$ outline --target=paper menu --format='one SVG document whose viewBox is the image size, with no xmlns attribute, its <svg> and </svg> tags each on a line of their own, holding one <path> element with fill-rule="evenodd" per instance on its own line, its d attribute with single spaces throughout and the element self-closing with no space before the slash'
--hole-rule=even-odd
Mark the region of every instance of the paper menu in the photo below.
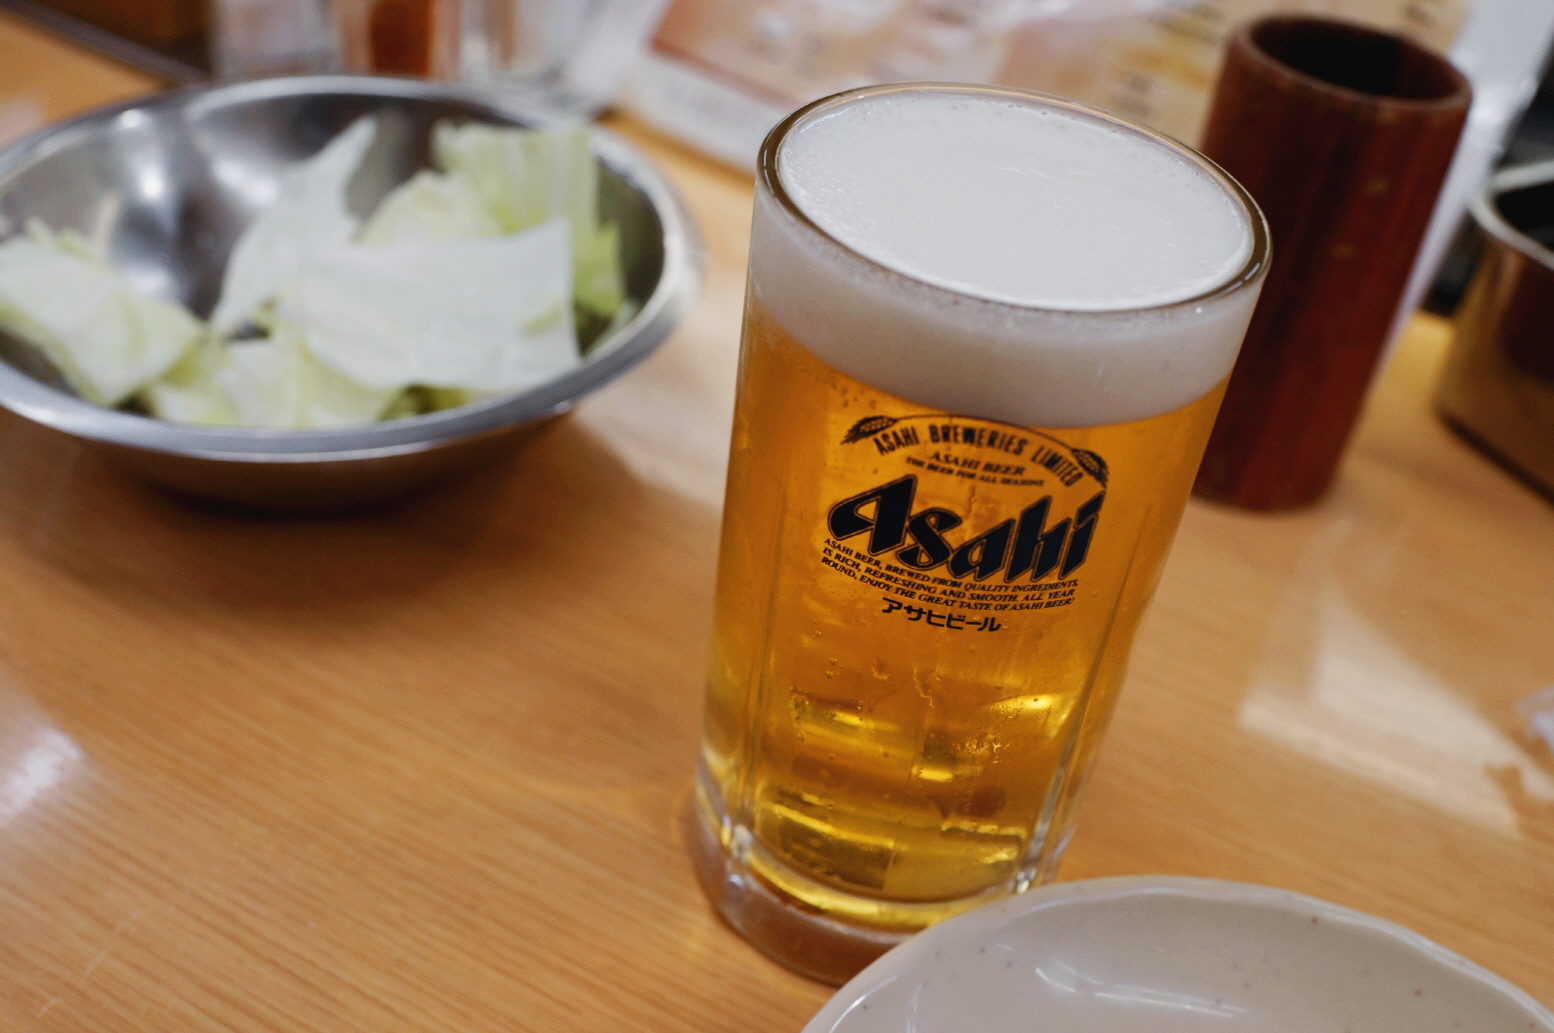
<svg viewBox="0 0 1554 1033">
<path fill-rule="evenodd" d="M 772 125 L 800 103 L 868 83 L 910 80 L 998 82 L 1051 93 L 1112 110 L 1189 142 L 1198 139 L 1227 35 L 1235 25 L 1271 12 L 1325 13 L 1404 33 L 1442 51 L 1448 47 L 1465 15 L 1468 0 L 674 0 L 626 91 L 625 102 L 639 116 L 738 166 L 752 167 L 760 140 Z"/>
</svg>

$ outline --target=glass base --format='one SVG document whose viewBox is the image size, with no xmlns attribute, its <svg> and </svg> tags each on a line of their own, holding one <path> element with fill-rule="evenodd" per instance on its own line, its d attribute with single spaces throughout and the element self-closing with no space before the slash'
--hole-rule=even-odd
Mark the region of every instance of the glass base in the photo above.
<svg viewBox="0 0 1554 1033">
<path fill-rule="evenodd" d="M 862 897 L 820 884 L 765 852 L 745 829 L 724 837 L 720 797 L 702 769 L 687 809 L 687 837 L 694 868 L 704 892 L 730 926 L 769 957 L 804 975 L 836 986 L 845 982 L 885 952 L 930 925 L 983 904 L 1015 894 L 1050 880 L 1073 829 L 1069 824 L 1057 831 L 1047 848 L 1011 878 L 970 896 L 919 902 Z"/>
<path fill-rule="evenodd" d="M 798 973 L 832 985 L 842 984 L 882 954 L 912 934 L 904 932 L 882 932 L 856 927 L 803 910 L 762 882 L 723 850 L 717 830 L 710 825 L 706 809 L 692 802 L 694 833 L 690 848 L 695 870 L 703 889 L 727 923 L 763 953 Z"/>
</svg>

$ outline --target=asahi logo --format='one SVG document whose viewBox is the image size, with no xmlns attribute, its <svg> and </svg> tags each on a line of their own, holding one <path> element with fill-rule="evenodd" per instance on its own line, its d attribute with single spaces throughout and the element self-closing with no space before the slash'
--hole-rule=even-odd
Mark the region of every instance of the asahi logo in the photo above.
<svg viewBox="0 0 1554 1033">
<path fill-rule="evenodd" d="M 1074 514 L 1048 526 L 1053 503 L 1052 495 L 1044 496 L 1025 508 L 1020 514 L 957 544 L 949 533 L 963 526 L 965 518 L 948 509 L 933 506 L 913 511 L 918 477 L 910 474 L 838 502 L 829 509 L 827 524 L 831 537 L 837 541 L 867 534 L 867 552 L 873 556 L 893 550 L 896 562 L 918 571 L 929 571 L 944 565 L 951 576 L 982 581 L 1002 572 L 1005 583 L 1024 578 L 1037 582 L 1056 571 L 1064 579 L 1085 562 L 1105 495 L 1104 488 L 1078 507 Z"/>
</svg>

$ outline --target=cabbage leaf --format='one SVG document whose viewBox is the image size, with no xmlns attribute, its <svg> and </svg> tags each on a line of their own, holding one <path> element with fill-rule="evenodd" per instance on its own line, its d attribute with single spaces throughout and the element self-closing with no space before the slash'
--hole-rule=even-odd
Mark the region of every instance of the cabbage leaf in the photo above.
<svg viewBox="0 0 1554 1033">
<path fill-rule="evenodd" d="M 36 220 L 28 225 L 27 233 L 0 243 L 0 325 L 42 351 L 84 399 L 113 407 L 168 370 L 202 338 L 204 326 L 181 305 L 140 293 L 125 277 L 94 252 L 84 239 L 68 231 L 56 235 Z"/>
<path fill-rule="evenodd" d="M 468 178 L 459 173 L 443 174 L 424 169 L 386 196 L 361 231 L 358 241 L 367 245 L 473 239 L 500 235 L 505 232 Z"/>
<path fill-rule="evenodd" d="M 338 248 L 309 255 L 292 287 L 282 294 L 277 308 L 282 318 L 304 328 L 308 348 L 321 361 L 363 385 L 386 390 L 416 385 L 490 391 L 517 391 L 533 387 L 577 366 L 580 361 L 571 314 L 570 257 L 565 220 L 554 218 L 523 233 L 469 240 Z"/>
<path fill-rule="evenodd" d="M 296 269 L 303 255 L 320 248 L 336 247 L 350 240 L 357 231 L 357 221 L 346 209 L 346 188 L 376 135 L 376 120 L 370 116 L 359 119 L 311 158 L 290 170 L 283 178 L 279 199 L 250 223 L 234 247 L 225 270 L 221 294 L 210 320 L 214 331 L 225 336 L 238 329 L 265 302 L 273 298 Z"/>
<path fill-rule="evenodd" d="M 180 422 L 272 428 L 320 428 L 358 425 L 378 420 L 402 391 L 367 388 L 312 357 L 297 327 L 282 319 L 275 319 L 269 338 L 234 342 L 212 342 L 212 346 L 198 349 L 141 395 L 154 416 Z"/>
<path fill-rule="evenodd" d="M 462 175 L 472 185 L 504 233 L 520 232 L 556 215 L 565 215 L 570 232 L 573 261 L 574 298 L 578 305 L 604 321 L 610 321 L 625 300 L 624 274 L 621 264 L 618 227 L 613 224 L 600 225 L 598 213 L 598 163 L 591 151 L 587 132 L 581 125 L 547 130 L 529 130 L 472 123 L 458 126 L 444 121 L 434 128 L 433 149 L 435 163 L 447 173 Z"/>
</svg>

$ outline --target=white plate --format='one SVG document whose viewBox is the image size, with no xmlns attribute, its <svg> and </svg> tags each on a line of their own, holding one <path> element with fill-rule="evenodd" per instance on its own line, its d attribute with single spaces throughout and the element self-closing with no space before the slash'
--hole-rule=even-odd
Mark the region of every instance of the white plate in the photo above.
<svg viewBox="0 0 1554 1033">
<path fill-rule="evenodd" d="M 841 989 L 805 1028 L 804 1033 L 1419 1033 L 1554 1033 L 1554 1014 L 1504 980 L 1402 927 L 1366 914 L 1286 891 L 1223 881 L 1157 876 L 1103 879 L 1049 885 L 945 921 L 887 953 Z"/>
</svg>

